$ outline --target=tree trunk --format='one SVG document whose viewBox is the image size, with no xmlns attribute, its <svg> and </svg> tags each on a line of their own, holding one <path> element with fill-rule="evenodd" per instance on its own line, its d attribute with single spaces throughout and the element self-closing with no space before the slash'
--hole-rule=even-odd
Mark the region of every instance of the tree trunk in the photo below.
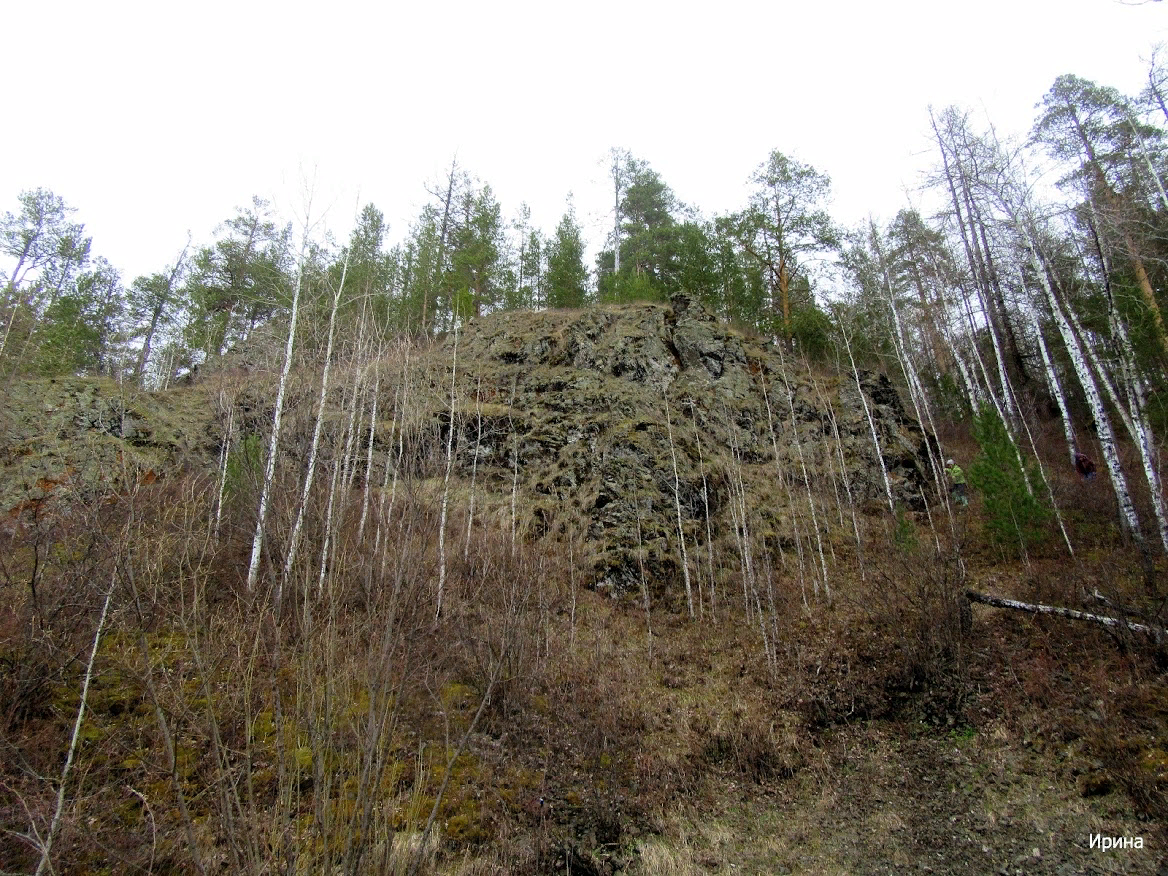
<svg viewBox="0 0 1168 876">
<path fill-rule="evenodd" d="M 298 266 L 283 366 L 278 387 L 272 430 L 258 512 L 247 579 L 247 589 L 250 593 L 255 589 L 264 539 L 266 518 L 277 460 L 284 401 L 292 362 L 304 268 L 308 245 L 308 228 L 306 223 Z"/>
<path fill-rule="evenodd" d="M 453 158 L 448 180 L 448 185 L 444 200 L 443 218 L 440 230 L 438 251 L 435 264 L 432 288 L 436 291 L 442 275 L 449 224 L 450 211 L 456 177 L 457 160 Z M 429 290 L 423 285 L 422 311 L 420 331 L 423 336 L 429 337 L 428 308 Z"/>
<path fill-rule="evenodd" d="M 1142 545 L 1143 539 L 1137 513 L 1129 492 L 1119 459 L 1117 446 L 1109 418 L 1081 345 L 1074 334 L 1058 300 L 1029 225 L 1019 222 L 1019 230 L 1028 248 L 1032 267 L 1039 279 L 1049 306 L 1074 367 L 1096 423 L 1101 450 L 1108 468 L 1121 513 L 1121 519 L 1130 535 Z"/>
<path fill-rule="evenodd" d="M 1119 196 L 1108 179 L 1073 105 L 1068 100 L 1066 106 L 1072 120 L 1086 156 L 1086 164 L 1103 194 L 1105 205 L 1113 211 L 1116 219 L 1116 225 L 1123 239 L 1142 296 L 1152 317 L 1157 339 L 1162 353 L 1168 358 L 1168 337 L 1153 288 L 1136 245 L 1122 220 L 1122 213 Z M 1092 213 L 1095 206 L 1092 201 Z"/>
<path fill-rule="evenodd" d="M 1161 627 L 1130 622 L 1125 619 L 1098 615 L 1062 607 L 1028 603 L 988 595 L 969 589 L 964 594 L 969 601 L 998 607 L 1092 622 L 1113 629 L 1124 629 L 1149 635 L 1158 644 L 1164 640 L 1165 630 Z"/>
<path fill-rule="evenodd" d="M 1073 466 L 1076 452 L 1076 444 L 1070 410 L 1068 406 L 1046 344 L 1036 312 L 1031 311 L 1032 320 L 1037 343 L 1043 363 L 1048 385 L 1059 409 L 1070 460 Z"/>
</svg>

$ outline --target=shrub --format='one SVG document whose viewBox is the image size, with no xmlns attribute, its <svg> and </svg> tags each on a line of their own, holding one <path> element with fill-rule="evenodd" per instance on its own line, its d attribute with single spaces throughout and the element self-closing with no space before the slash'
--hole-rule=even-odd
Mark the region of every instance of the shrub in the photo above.
<svg viewBox="0 0 1168 876">
<path fill-rule="evenodd" d="M 969 477 L 971 485 L 982 494 L 986 529 L 991 540 L 1005 548 L 1016 544 L 1024 555 L 1027 546 L 1040 542 L 1046 535 L 1045 525 L 1050 517 L 1049 507 L 1027 489 L 1027 478 L 1031 484 L 1038 480 L 1037 470 L 1031 464 L 1024 473 L 1018 454 L 1002 420 L 995 410 L 983 405 L 974 418 L 974 435 L 981 452 L 970 467 Z"/>
</svg>

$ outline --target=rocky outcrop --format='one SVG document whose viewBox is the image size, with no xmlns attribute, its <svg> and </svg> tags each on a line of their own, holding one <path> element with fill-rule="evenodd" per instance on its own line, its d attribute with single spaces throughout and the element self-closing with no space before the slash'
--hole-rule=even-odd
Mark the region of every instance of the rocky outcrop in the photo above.
<svg viewBox="0 0 1168 876">
<path fill-rule="evenodd" d="M 820 539 L 850 536 L 838 523 L 849 496 L 861 509 L 888 508 L 884 478 L 860 396 L 862 390 L 875 423 L 895 502 L 907 508 L 919 508 L 928 485 L 924 433 L 905 413 L 895 390 L 884 376 L 862 373 L 859 390 L 853 378 L 811 371 L 769 343 L 737 333 L 682 296 L 669 304 L 632 304 L 570 312 L 502 313 L 471 321 L 457 337 L 447 337 L 430 362 L 432 378 L 431 441 L 443 435 L 450 418 L 447 395 L 457 342 L 456 464 L 459 474 L 500 495 L 509 492 L 516 469 L 529 537 L 571 537 L 587 548 L 594 586 L 615 591 L 639 588 L 642 569 L 651 587 L 671 589 L 682 579 L 677 507 L 693 573 L 715 553 L 713 580 L 718 566 L 738 570 L 738 539 L 744 527 L 755 543 L 777 554 L 811 549 L 817 526 Z"/>
<path fill-rule="evenodd" d="M 905 413 L 895 389 L 882 375 L 863 373 L 860 380 L 808 368 L 768 342 L 734 331 L 682 296 L 666 304 L 640 303 L 575 311 L 505 312 L 470 321 L 459 333 L 385 363 L 380 384 L 372 484 L 380 484 L 399 447 L 405 447 L 406 474 L 440 487 L 452 421 L 456 510 L 474 482 L 477 514 L 509 518 L 514 485 L 522 535 L 529 541 L 570 538 L 593 586 L 613 592 L 639 590 L 642 578 L 659 594 L 683 593 L 678 514 L 694 580 L 740 588 L 740 547 L 748 534 L 754 560 L 782 565 L 835 542 L 854 543 L 850 511 L 888 513 L 881 456 L 899 506 L 918 509 L 930 488 L 924 433 Z M 14 385 L 0 420 L 5 442 L 0 460 L 0 509 L 14 515 L 51 495 L 73 496 L 124 490 L 133 481 L 187 470 L 214 472 L 231 407 L 236 440 L 268 430 L 275 390 L 271 374 L 206 369 L 193 384 L 158 393 L 137 392 L 101 379 L 32 380 Z M 288 483 L 298 483 L 307 459 L 315 413 L 318 374 L 306 368 L 295 374 L 287 397 L 282 454 Z M 351 371 L 336 370 L 322 451 L 326 464 L 344 446 Z M 876 425 L 880 454 L 872 441 L 861 392 Z"/>
</svg>

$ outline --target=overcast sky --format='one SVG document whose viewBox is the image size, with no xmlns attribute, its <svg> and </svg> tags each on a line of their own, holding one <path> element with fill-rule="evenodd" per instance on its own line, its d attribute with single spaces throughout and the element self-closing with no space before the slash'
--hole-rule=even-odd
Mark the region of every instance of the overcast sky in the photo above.
<svg viewBox="0 0 1168 876">
<path fill-rule="evenodd" d="M 173 261 L 190 232 L 197 245 L 254 194 L 270 199 L 289 220 L 302 210 L 302 180 L 316 176 L 315 215 L 347 237 L 358 197 L 383 209 L 398 240 L 452 160 L 493 187 L 509 218 L 525 200 L 542 229 L 552 231 L 572 191 L 581 223 L 596 241 L 610 223 L 611 193 L 603 158 L 611 146 L 622 146 L 650 163 L 683 201 L 711 215 L 743 206 L 748 175 L 776 148 L 831 175 L 836 218 L 848 224 L 892 216 L 934 161 L 928 142 L 928 106 L 961 105 L 992 119 L 1000 133 L 1025 133 L 1036 103 L 1059 74 L 1070 72 L 1133 94 L 1143 88 L 1152 44 L 1168 41 L 1168 1 L 1126 6 L 1117 0 L 912 0 L 748 3 L 552 2 L 383 3 L 214 2 L 39 2 L 8 3 L 1 14 L 7 105 L 0 137 L 0 213 L 14 211 L 21 190 L 47 186 L 76 208 L 95 245 L 129 280 Z"/>
</svg>

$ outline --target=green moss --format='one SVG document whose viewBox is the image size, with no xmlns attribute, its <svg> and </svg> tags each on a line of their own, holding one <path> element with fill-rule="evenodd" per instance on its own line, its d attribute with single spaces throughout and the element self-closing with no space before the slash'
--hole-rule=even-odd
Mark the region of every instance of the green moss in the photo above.
<svg viewBox="0 0 1168 876">
<path fill-rule="evenodd" d="M 304 772 L 311 772 L 313 764 L 313 752 L 311 747 L 307 746 L 300 746 L 292 751 L 293 762 L 297 768 Z"/>
</svg>

